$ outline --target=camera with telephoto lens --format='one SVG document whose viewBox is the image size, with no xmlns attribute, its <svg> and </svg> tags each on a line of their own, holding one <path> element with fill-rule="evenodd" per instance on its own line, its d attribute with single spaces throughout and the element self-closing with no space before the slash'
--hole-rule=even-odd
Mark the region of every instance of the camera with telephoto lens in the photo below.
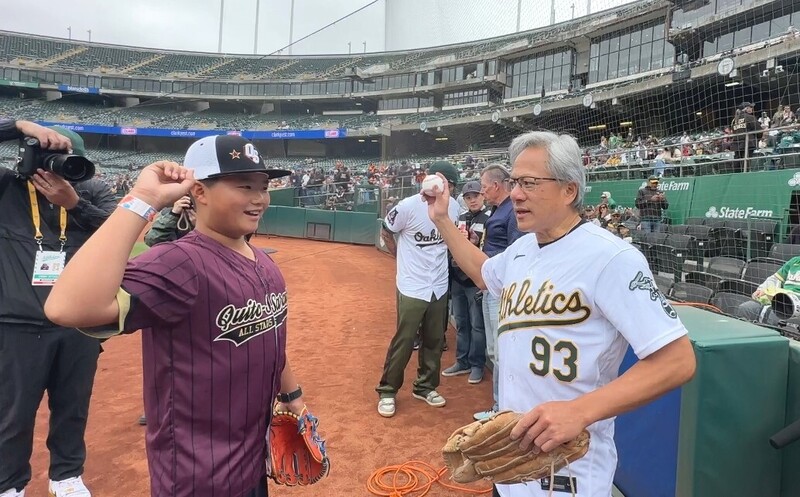
<svg viewBox="0 0 800 497">
<path fill-rule="evenodd" d="M 38 139 L 31 137 L 26 137 L 21 140 L 16 168 L 18 174 L 27 178 L 32 177 L 38 169 L 49 171 L 71 182 L 78 182 L 85 181 L 93 177 L 95 173 L 95 167 L 93 163 L 83 156 L 64 153 L 57 151 L 46 150 L 42 148 Z"/>
<path fill-rule="evenodd" d="M 771 308 L 778 318 L 784 320 L 800 317 L 800 296 L 793 292 L 787 291 L 778 291 L 773 297 L 771 303 Z"/>
</svg>

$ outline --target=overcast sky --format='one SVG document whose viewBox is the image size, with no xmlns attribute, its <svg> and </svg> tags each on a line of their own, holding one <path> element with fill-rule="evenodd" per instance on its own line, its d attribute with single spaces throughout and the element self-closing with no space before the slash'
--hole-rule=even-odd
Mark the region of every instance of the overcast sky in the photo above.
<svg viewBox="0 0 800 497">
<path fill-rule="evenodd" d="M 0 0 L 0 30 L 5 30 L 67 38 L 71 26 L 73 39 L 87 40 L 91 29 L 91 40 L 97 42 L 166 49 L 217 52 L 221 1 L 224 5 L 222 52 L 253 54 L 254 47 L 256 0 L 138 0 L 132 3 L 119 0 L 71 0 L 65 3 L 54 0 L 42 0 L 31 3 L 19 0 Z M 292 54 L 343 54 L 364 52 L 364 41 L 368 52 L 408 49 L 474 40 L 516 32 L 518 0 L 374 0 L 295 0 Z M 291 0 L 260 0 L 258 54 L 272 54 L 289 44 Z M 573 14 L 577 17 L 586 14 L 589 2 L 593 12 L 628 3 L 635 0 L 555 0 L 557 22 L 570 19 Z M 520 27 L 524 30 L 549 25 L 551 0 L 521 0 Z M 302 41 L 297 40 L 368 4 L 358 13 Z"/>
</svg>

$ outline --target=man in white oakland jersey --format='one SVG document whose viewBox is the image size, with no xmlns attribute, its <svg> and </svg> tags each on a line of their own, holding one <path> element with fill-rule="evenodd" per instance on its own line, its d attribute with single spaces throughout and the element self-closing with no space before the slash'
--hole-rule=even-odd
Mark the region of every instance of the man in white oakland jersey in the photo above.
<svg viewBox="0 0 800 497">
<path fill-rule="evenodd" d="M 647 403 L 692 379 L 696 360 L 685 328 L 672 307 L 655 285 L 646 260 L 636 248 L 593 224 L 580 220 L 585 181 L 579 146 L 572 137 L 546 132 L 529 132 L 517 137 L 510 145 L 509 154 L 513 167 L 508 183 L 519 229 L 527 233 L 502 253 L 489 258 L 465 239 L 446 217 L 447 189 L 441 195 L 427 198 L 430 214 L 458 264 L 475 283 L 500 297 L 499 336 L 499 409 L 526 413 L 510 434 L 524 449 L 533 445 L 546 452 L 577 436 L 585 427 L 592 435 L 588 454 L 557 473 L 552 483 L 556 495 L 563 492 L 581 497 L 610 497 L 617 458 L 614 435 L 614 417 Z M 551 483 L 548 478 L 536 482 L 496 486 L 497 494 L 503 497 L 547 497 Z M 619 378 L 618 370 L 629 343 L 640 360 Z"/>
<path fill-rule="evenodd" d="M 448 311 L 449 264 L 446 246 L 436 227 L 429 217 L 427 204 L 419 193 L 401 200 L 386 216 L 381 235 L 390 251 L 397 255 L 397 330 L 389 346 L 380 383 L 376 389 L 379 395 L 378 411 L 381 416 L 390 417 L 395 414 L 396 406 L 395 397 L 403 383 L 405 370 L 413 351 L 415 335 L 419 329 L 420 338 L 418 375 L 413 385 L 412 395 L 434 407 L 443 407 L 446 401 L 437 391 Z M 445 161 L 440 161 L 430 165 L 430 174 L 441 173 L 446 182 L 450 182 L 449 192 L 454 190 L 458 180 L 458 172 L 453 165 Z M 454 198 L 448 197 L 444 215 L 455 228 L 458 216 L 458 203 Z M 396 246 L 394 235 L 398 235 L 398 242 Z"/>
</svg>

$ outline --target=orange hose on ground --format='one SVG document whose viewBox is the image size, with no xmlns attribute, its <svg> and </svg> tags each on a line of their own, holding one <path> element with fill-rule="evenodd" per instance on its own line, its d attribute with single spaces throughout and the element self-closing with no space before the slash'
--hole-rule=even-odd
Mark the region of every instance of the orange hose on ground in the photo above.
<svg viewBox="0 0 800 497">
<path fill-rule="evenodd" d="M 672 302 L 673 305 L 682 306 L 688 306 L 708 309 L 720 313 L 724 314 L 722 310 L 713 305 L 700 303 L 682 302 L 683 303 L 677 302 Z"/>
<path fill-rule="evenodd" d="M 414 497 L 421 497 L 426 496 L 435 482 L 446 488 L 474 495 L 492 493 L 492 488 L 484 489 L 467 487 L 443 482 L 442 478 L 447 471 L 446 466 L 438 470 L 426 463 L 421 461 L 410 461 L 403 464 L 383 467 L 378 469 L 371 474 L 366 485 L 369 492 L 373 495 L 384 497 L 401 497 L 410 495 L 416 492 L 422 492 Z M 391 481 L 387 483 L 385 478 L 391 474 Z"/>
</svg>

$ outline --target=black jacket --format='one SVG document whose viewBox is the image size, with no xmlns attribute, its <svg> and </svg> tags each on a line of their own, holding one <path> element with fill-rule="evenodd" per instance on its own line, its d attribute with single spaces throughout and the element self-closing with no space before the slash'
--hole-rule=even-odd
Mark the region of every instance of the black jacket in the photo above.
<svg viewBox="0 0 800 497">
<path fill-rule="evenodd" d="M 652 197 L 661 192 L 659 190 L 643 187 L 638 190 L 635 206 L 640 210 L 640 219 L 649 221 L 662 219 L 662 211 L 668 209 L 669 203 L 666 197 L 663 201 L 656 200 Z"/>
<path fill-rule="evenodd" d="M 458 216 L 458 224 L 465 223 L 468 230 L 473 230 L 480 239 L 485 231 L 485 225 L 489 217 L 489 209 L 485 207 L 476 213 L 468 211 Z M 465 287 L 475 287 L 475 284 L 457 264 L 448 251 L 450 263 L 450 269 L 449 274 L 450 278 Z"/>
<path fill-rule="evenodd" d="M 14 170 L 0 167 L 0 329 L 6 326 L 19 325 L 28 329 L 35 327 L 39 329 L 55 327 L 44 315 L 43 306 L 52 287 L 30 285 L 37 246 L 34 236 L 35 232 L 32 219 L 29 194 L 25 179 L 18 177 Z M 68 210 L 65 251 L 67 263 L 78 249 L 113 212 L 117 204 L 116 198 L 108 186 L 100 180 L 92 179 L 73 185 L 81 198 L 75 208 Z M 43 250 L 59 250 L 60 225 L 59 220 L 60 208 L 51 204 L 37 191 L 40 213 Z M 9 130 L 0 124 L 0 142 L 22 137 L 15 130 Z"/>
</svg>

